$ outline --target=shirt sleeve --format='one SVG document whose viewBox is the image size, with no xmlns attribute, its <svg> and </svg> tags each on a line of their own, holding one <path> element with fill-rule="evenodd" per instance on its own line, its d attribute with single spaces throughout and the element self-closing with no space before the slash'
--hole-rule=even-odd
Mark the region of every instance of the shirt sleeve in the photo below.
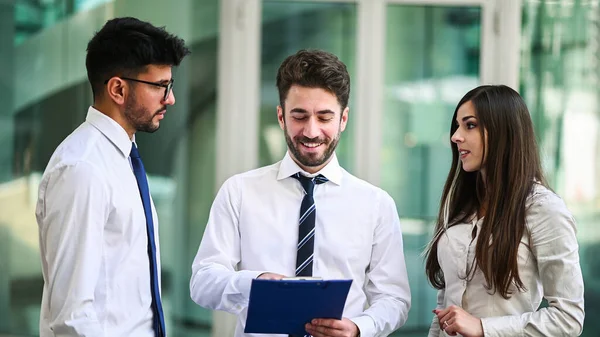
<svg viewBox="0 0 600 337">
<path fill-rule="evenodd" d="M 96 286 L 100 273 L 103 253 L 104 228 L 108 214 L 106 186 L 96 173 L 94 167 L 84 161 L 54 169 L 41 183 L 36 215 L 38 219 L 42 262 L 45 273 L 45 289 L 48 300 L 50 328 L 57 337 L 77 336 L 82 337 L 90 337 L 105 336 L 105 331 L 99 322 L 94 303 Z"/>
<path fill-rule="evenodd" d="M 545 297 L 548 302 L 548 307 L 517 316 L 491 317 L 482 319 L 482 324 L 485 336 L 578 336 L 582 333 L 584 316 L 584 285 L 579 260 L 575 221 L 561 199 L 554 195 L 547 194 L 529 208 L 527 218 L 532 240 L 532 251 L 536 259 Z"/>
<path fill-rule="evenodd" d="M 379 209 L 374 236 L 370 264 L 367 270 L 367 281 L 365 289 L 370 306 L 360 316 L 350 319 L 359 327 L 361 337 L 387 336 L 400 327 L 406 322 L 411 303 L 410 291 L 404 256 L 403 243 L 398 214 L 393 199 L 385 192 L 382 198 L 378 201 Z"/>
<path fill-rule="evenodd" d="M 190 289 L 191 298 L 199 305 L 206 308 L 225 311 L 236 315 L 242 312 L 248 305 L 251 280 L 257 277 L 264 271 L 237 271 L 241 259 L 240 250 L 239 218 L 241 197 L 239 188 L 236 182 L 236 175 L 226 181 L 218 192 L 211 208 L 207 225 L 196 256 L 193 262 Z"/>
<path fill-rule="evenodd" d="M 440 334 L 441 329 L 440 328 L 438 316 L 434 314 L 433 316 L 428 335 L 428 337 L 438 337 Z M 445 289 L 440 289 L 437 293 L 437 304 L 436 309 L 445 309 L 444 305 Z"/>
</svg>

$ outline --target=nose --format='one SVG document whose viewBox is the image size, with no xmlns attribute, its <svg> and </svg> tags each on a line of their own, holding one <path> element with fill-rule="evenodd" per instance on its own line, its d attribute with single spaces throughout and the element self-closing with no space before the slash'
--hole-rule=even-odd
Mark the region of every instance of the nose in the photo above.
<svg viewBox="0 0 600 337">
<path fill-rule="evenodd" d="M 171 90 L 168 95 L 165 101 L 163 102 L 167 105 L 174 105 L 175 103 L 175 97 L 174 92 L 175 91 Z"/>
<path fill-rule="evenodd" d="M 304 126 L 303 133 L 304 136 L 308 138 L 317 138 L 319 135 L 319 126 L 315 116 L 309 116 Z"/>
<path fill-rule="evenodd" d="M 458 144 L 458 143 L 462 143 L 464 140 L 463 136 L 461 134 L 459 129 L 457 129 L 451 137 L 451 141 Z"/>
</svg>

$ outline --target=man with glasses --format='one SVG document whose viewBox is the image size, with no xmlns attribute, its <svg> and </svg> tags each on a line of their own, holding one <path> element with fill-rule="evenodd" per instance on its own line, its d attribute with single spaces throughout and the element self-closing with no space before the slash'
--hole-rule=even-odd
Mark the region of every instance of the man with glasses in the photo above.
<svg viewBox="0 0 600 337">
<path fill-rule="evenodd" d="M 166 333 L 160 291 L 160 258 L 158 236 L 158 221 L 149 191 L 145 170 L 135 142 L 135 132 L 156 132 L 169 107 L 174 104 L 172 67 L 177 66 L 189 52 L 183 40 L 146 22 L 130 17 L 109 20 L 87 45 L 86 67 L 94 98 L 85 121 L 60 144 L 49 161 L 40 184 L 36 213 L 38 224 L 44 283 L 40 322 L 40 336 L 130 336 L 165 337 Z"/>
</svg>

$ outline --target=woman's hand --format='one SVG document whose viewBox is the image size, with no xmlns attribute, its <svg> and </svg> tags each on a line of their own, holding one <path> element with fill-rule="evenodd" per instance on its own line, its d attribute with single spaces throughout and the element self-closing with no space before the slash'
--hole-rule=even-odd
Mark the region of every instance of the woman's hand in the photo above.
<svg viewBox="0 0 600 337">
<path fill-rule="evenodd" d="M 465 337 L 484 337 L 481 320 L 471 315 L 458 306 L 453 305 L 441 310 L 439 308 L 432 311 L 438 317 L 440 328 L 445 331 L 447 335 L 454 336 L 460 334 Z"/>
</svg>

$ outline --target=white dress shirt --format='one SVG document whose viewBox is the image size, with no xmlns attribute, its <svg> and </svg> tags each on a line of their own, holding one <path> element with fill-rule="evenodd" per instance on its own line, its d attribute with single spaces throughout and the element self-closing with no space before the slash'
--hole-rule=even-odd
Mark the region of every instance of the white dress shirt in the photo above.
<svg viewBox="0 0 600 337">
<path fill-rule="evenodd" d="M 147 246 L 146 220 L 137 182 L 131 167 L 129 158 L 132 142 L 125 130 L 109 117 L 90 107 L 85 121 L 58 146 L 50 160 L 40 183 L 36 214 L 38 225 L 44 283 L 40 322 L 40 337 L 69 336 L 101 337 L 134 336 L 153 336 L 149 260 Z M 152 205 L 158 260 L 158 219 Z"/>
<path fill-rule="evenodd" d="M 543 186 L 536 184 L 533 193 L 527 200 L 526 231 L 518 250 L 518 265 L 520 278 L 527 290 L 519 292 L 513 284 L 511 289 L 513 293 L 509 299 L 504 299 L 498 292 L 491 294 L 487 287 L 482 271 L 478 268 L 470 281 L 465 280 L 464 276 L 474 262 L 477 237 L 471 238 L 476 226 L 477 236 L 480 231 L 483 219 L 474 219 L 472 223 L 461 224 L 450 227 L 438 242 L 438 260 L 444 275 L 446 287 L 438 292 L 438 308 L 445 308 L 451 305 L 459 306 L 472 315 L 481 319 L 485 337 L 516 336 L 578 336 L 582 331 L 584 316 L 584 285 L 579 260 L 575 221 L 562 200 L 552 192 Z M 446 334 L 440 332 L 438 320 L 435 316 L 428 336 L 435 337 Z M 538 310 L 543 297 L 547 299 L 549 306 Z M 527 236 L 527 232 L 531 233 L 531 248 Z"/>
<path fill-rule="evenodd" d="M 222 185 L 212 206 L 206 230 L 193 264 L 190 288 L 192 300 L 204 307 L 224 311 L 238 315 L 235 337 L 243 336 L 251 281 L 263 272 L 272 272 L 293 277 L 296 267 L 296 253 L 300 207 L 305 192 L 299 181 L 289 176 L 302 171 L 287 153 L 283 160 L 275 164 L 233 176 Z M 335 154 L 329 164 L 320 171 L 330 181 L 315 186 L 314 193 L 316 212 L 313 275 L 327 279 L 353 279 L 343 314 L 359 327 L 362 337 L 385 336 L 404 324 L 410 307 L 410 293 L 404 258 L 402 238 L 398 216 L 394 201 L 387 193 L 351 175 L 340 167 Z"/>
</svg>

